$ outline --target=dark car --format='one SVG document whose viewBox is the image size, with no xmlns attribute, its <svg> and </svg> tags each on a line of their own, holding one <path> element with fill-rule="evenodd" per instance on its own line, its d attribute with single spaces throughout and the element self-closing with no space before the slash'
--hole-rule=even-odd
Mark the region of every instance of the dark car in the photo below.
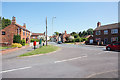
<svg viewBox="0 0 120 80">
<path fill-rule="evenodd" d="M 110 51 L 111 50 L 115 50 L 120 51 L 120 42 L 116 42 L 106 45 L 106 50 Z"/>
<path fill-rule="evenodd" d="M 58 41 L 58 44 L 62 44 L 62 42 L 60 41 Z"/>
</svg>

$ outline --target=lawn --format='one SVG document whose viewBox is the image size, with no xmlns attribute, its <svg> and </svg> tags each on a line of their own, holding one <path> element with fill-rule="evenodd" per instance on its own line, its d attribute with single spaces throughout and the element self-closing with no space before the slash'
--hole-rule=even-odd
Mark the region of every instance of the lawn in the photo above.
<svg viewBox="0 0 120 80">
<path fill-rule="evenodd" d="M 8 47 L 0 47 L 0 50 L 11 48 L 10 46 Z"/>
<path fill-rule="evenodd" d="M 43 54 L 55 51 L 59 49 L 59 47 L 51 45 L 47 45 L 49 46 L 43 46 L 40 48 L 34 50 L 21 55 L 19 55 L 19 57 L 28 56 L 32 55 Z"/>
</svg>

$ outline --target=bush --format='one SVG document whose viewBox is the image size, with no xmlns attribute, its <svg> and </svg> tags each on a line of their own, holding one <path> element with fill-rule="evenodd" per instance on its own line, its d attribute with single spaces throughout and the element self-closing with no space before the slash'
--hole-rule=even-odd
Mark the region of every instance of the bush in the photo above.
<svg viewBox="0 0 120 80">
<path fill-rule="evenodd" d="M 25 42 L 26 43 L 24 38 L 23 40 L 22 38 L 21 42 L 22 46 L 25 46 Z"/>
<path fill-rule="evenodd" d="M 86 41 L 89 39 L 87 38 L 81 38 L 81 42 Z"/>
<path fill-rule="evenodd" d="M 23 46 L 19 43 L 12 43 L 12 47 L 16 47 L 21 48 Z"/>
<path fill-rule="evenodd" d="M 75 42 L 75 39 L 72 39 L 72 42 Z"/>
<path fill-rule="evenodd" d="M 76 34 L 75 33 L 74 38 L 78 38 L 79 36 L 80 35 Z"/>
<path fill-rule="evenodd" d="M 39 39 L 31 39 L 31 42 L 35 42 L 33 41 L 39 42 Z"/>
<path fill-rule="evenodd" d="M 13 43 L 20 43 L 21 42 L 21 38 L 20 35 L 14 35 L 13 39 Z"/>
<path fill-rule="evenodd" d="M 75 42 L 81 42 L 81 39 L 79 38 L 75 38 Z"/>
</svg>

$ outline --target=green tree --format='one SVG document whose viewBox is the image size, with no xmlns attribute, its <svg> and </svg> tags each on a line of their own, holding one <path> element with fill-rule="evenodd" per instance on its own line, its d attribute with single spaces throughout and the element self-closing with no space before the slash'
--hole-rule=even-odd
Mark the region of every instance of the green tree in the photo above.
<svg viewBox="0 0 120 80">
<path fill-rule="evenodd" d="M 9 25 L 11 24 L 11 20 L 7 19 L 6 20 L 3 16 L 2 21 L 2 29 L 3 29 Z"/>
<path fill-rule="evenodd" d="M 82 37 L 88 35 L 88 34 L 85 30 L 82 32 L 82 36 L 81 34 Z"/>
<path fill-rule="evenodd" d="M 91 28 L 90 27 L 87 31 L 88 35 L 93 35 L 93 29 Z"/>
<path fill-rule="evenodd" d="M 80 35 L 76 34 L 75 33 L 74 38 L 78 38 L 79 36 Z"/>
<path fill-rule="evenodd" d="M 81 37 L 82 36 L 82 32 L 81 31 L 77 34 Z"/>
<path fill-rule="evenodd" d="M 59 32 L 55 32 L 54 31 L 55 35 L 59 35 Z"/>
<path fill-rule="evenodd" d="M 20 43 L 21 42 L 21 38 L 20 35 L 14 35 L 13 39 L 13 43 Z"/>
<path fill-rule="evenodd" d="M 72 35 L 72 36 L 78 33 L 75 32 L 73 32 L 69 34 Z"/>
</svg>

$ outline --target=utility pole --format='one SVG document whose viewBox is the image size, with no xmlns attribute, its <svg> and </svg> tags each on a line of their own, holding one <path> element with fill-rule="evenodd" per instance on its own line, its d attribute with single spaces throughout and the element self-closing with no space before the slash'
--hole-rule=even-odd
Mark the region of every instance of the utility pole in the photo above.
<svg viewBox="0 0 120 80">
<path fill-rule="evenodd" d="M 46 17 L 46 47 L 47 45 L 47 15 Z"/>
</svg>

